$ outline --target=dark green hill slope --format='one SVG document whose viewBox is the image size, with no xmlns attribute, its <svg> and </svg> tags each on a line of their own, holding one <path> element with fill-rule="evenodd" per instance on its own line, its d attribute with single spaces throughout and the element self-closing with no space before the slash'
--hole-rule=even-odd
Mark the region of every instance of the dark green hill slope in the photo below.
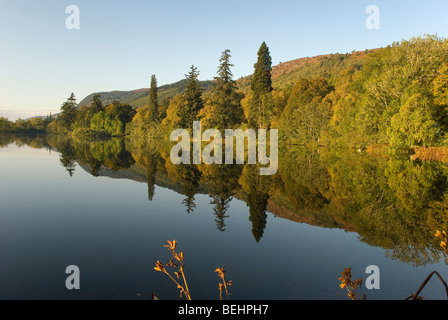
<svg viewBox="0 0 448 320">
<path fill-rule="evenodd" d="M 100 94 L 104 105 L 106 105 L 110 103 L 115 100 L 117 100 L 123 103 L 129 104 L 136 108 L 142 107 L 148 102 L 149 88 L 144 88 L 135 90 L 127 91 L 121 91 L 99 92 L 96 94 Z M 167 101 L 176 95 L 182 93 L 186 86 L 187 82 L 186 78 L 175 83 L 161 86 L 158 89 L 158 94 L 159 100 L 162 104 Z M 95 93 L 92 93 L 79 102 L 79 107 L 89 105 L 92 98 Z M 211 89 L 213 81 L 201 81 L 200 83 L 206 92 Z"/>
<path fill-rule="evenodd" d="M 272 68 L 273 87 L 278 88 L 283 88 L 294 85 L 297 80 L 301 78 L 322 77 L 328 80 L 330 84 L 334 82 L 340 72 L 355 65 L 361 68 L 367 56 L 378 49 L 339 54 L 339 53 L 302 58 L 278 64 Z M 104 104 L 110 103 L 114 100 L 129 104 L 136 108 L 142 107 L 147 104 L 149 92 L 149 87 L 130 91 L 121 91 L 99 92 Z M 184 79 L 174 83 L 158 87 L 158 95 L 160 103 L 165 103 L 174 96 L 183 92 L 186 86 L 187 80 Z M 237 84 L 241 91 L 245 93 L 249 92 L 252 75 L 241 78 L 237 80 Z M 208 80 L 199 82 L 206 92 L 211 89 L 213 82 Z M 80 101 L 79 106 L 88 105 L 95 92 Z"/>
</svg>

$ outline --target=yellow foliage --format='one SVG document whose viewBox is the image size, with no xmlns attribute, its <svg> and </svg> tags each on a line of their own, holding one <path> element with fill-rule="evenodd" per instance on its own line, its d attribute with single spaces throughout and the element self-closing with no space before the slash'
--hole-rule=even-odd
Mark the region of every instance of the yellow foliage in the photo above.
<svg viewBox="0 0 448 320">
<path fill-rule="evenodd" d="M 249 109 L 251 100 L 253 95 L 252 91 L 250 91 L 240 102 L 244 112 L 245 118 L 248 119 L 249 115 Z"/>
<path fill-rule="evenodd" d="M 58 131 L 58 125 L 56 120 L 54 120 L 48 124 L 46 129 L 48 132 L 57 133 Z"/>
<path fill-rule="evenodd" d="M 166 113 L 166 117 L 163 119 L 162 124 L 164 126 L 170 126 L 168 125 L 175 126 L 180 120 L 180 119 L 178 115 L 178 112 L 181 106 L 185 103 L 184 96 L 182 95 L 177 95 L 171 99 L 168 107 Z"/>
<path fill-rule="evenodd" d="M 199 111 L 198 116 L 199 120 L 200 118 L 202 128 L 203 128 L 207 129 L 215 127 L 213 125 L 214 115 L 216 114 L 214 106 L 210 105 L 211 104 L 207 104 Z"/>
</svg>

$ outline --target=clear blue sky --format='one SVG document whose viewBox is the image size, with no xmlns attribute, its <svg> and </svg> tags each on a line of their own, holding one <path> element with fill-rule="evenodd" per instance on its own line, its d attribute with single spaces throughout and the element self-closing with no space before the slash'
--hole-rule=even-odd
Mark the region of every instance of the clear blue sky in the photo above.
<svg viewBox="0 0 448 320">
<path fill-rule="evenodd" d="M 66 0 L 0 0 L 0 116 L 2 111 L 45 113 L 59 110 L 61 104 L 73 91 L 79 100 L 93 92 L 137 89 L 149 86 L 151 74 L 156 74 L 160 86 L 183 79 L 192 63 L 199 68 L 201 80 L 212 79 L 216 74 L 219 59 L 223 49 L 231 49 L 233 70 L 235 79 L 252 73 L 257 51 L 263 40 L 268 44 L 274 64 L 302 57 L 386 46 L 392 42 L 425 34 L 437 34 L 441 37 L 448 37 L 448 1 L 439 0 L 411 1 L 355 0 L 351 1 L 251 0 L 172 0 L 168 1 L 136 0 Z M 365 27 L 367 5 L 377 5 L 380 10 L 380 30 L 370 30 Z M 65 11 L 68 5 L 77 5 L 80 10 L 80 30 L 67 30 L 65 23 L 68 16 Z"/>
</svg>

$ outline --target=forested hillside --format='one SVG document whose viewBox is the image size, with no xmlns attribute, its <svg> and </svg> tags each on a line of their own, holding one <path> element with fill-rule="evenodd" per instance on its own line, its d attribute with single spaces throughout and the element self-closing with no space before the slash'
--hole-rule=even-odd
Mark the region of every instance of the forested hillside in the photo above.
<svg viewBox="0 0 448 320">
<path fill-rule="evenodd" d="M 282 88 L 293 85 L 299 78 L 322 77 L 327 78 L 331 81 L 335 81 L 335 79 L 340 72 L 349 66 L 353 65 L 362 66 L 368 53 L 376 52 L 376 49 L 342 54 L 332 54 L 303 58 L 281 63 L 272 67 L 272 76 L 273 86 L 277 88 Z M 104 104 L 110 103 L 115 100 L 134 106 L 136 108 L 143 107 L 148 101 L 149 88 L 143 88 L 130 91 L 116 91 L 92 93 L 79 102 L 79 106 L 88 106 L 95 93 L 101 95 Z M 177 94 L 182 94 L 185 89 L 188 81 L 184 79 L 174 83 L 161 86 L 158 89 L 159 100 L 163 103 L 167 102 Z M 236 84 L 241 91 L 245 93 L 249 92 L 250 88 L 250 84 L 253 74 L 236 80 Z M 213 81 L 199 81 L 201 87 L 207 92 L 212 88 Z"/>
<path fill-rule="evenodd" d="M 77 108 L 76 99 L 73 94 L 63 105 L 58 119 L 45 125 L 48 132 L 73 133 L 84 135 L 127 135 L 148 138 L 167 138 L 172 130 L 180 127 L 190 129 L 193 121 L 201 120 L 203 128 L 255 128 L 278 129 L 281 143 L 311 146 L 325 145 L 330 146 L 365 147 L 370 145 L 381 144 L 397 147 L 432 146 L 447 146 L 448 114 L 448 41 L 443 38 L 426 35 L 394 43 L 384 48 L 344 54 L 331 54 L 285 62 L 273 67 L 268 45 L 263 42 L 254 60 L 254 74 L 234 81 L 231 50 L 224 50 L 219 61 L 217 76 L 211 81 L 199 81 L 200 70 L 193 66 L 185 79 L 174 84 L 158 87 L 156 75 L 151 76 L 151 89 L 142 89 L 129 92 L 114 92 L 92 95 L 84 99 Z M 2 119 L 2 130 L 11 131 L 14 125 Z"/>
<path fill-rule="evenodd" d="M 278 65 L 272 67 L 272 80 L 274 88 L 283 88 L 294 85 L 299 79 L 303 78 L 322 77 L 328 79 L 329 83 L 334 83 L 341 72 L 349 67 L 354 66 L 361 68 L 364 63 L 367 56 L 379 49 L 373 49 L 342 54 L 338 53 L 302 58 L 286 62 L 279 63 Z M 253 76 L 251 75 L 237 80 L 238 87 L 244 92 L 248 92 L 250 88 L 250 83 Z"/>
</svg>

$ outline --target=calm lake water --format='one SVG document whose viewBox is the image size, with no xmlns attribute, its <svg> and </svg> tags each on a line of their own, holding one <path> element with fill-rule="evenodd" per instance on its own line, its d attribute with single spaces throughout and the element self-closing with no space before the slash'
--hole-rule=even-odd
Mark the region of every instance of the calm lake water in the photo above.
<svg viewBox="0 0 448 320">
<path fill-rule="evenodd" d="M 278 174 L 271 176 L 259 176 L 256 165 L 173 165 L 169 158 L 170 147 L 117 139 L 83 142 L 56 136 L 2 136 L 0 143 L 0 299 L 149 299 L 154 291 L 162 299 L 178 299 L 178 291 L 167 276 L 154 270 L 156 261 L 169 262 L 170 254 L 164 246 L 167 240 L 176 239 L 185 257 L 187 281 L 193 299 L 218 299 L 218 278 L 214 268 L 225 266 L 228 280 L 232 280 L 231 299 L 348 299 L 345 291 L 339 288 L 340 273 L 347 267 L 351 267 L 354 279 L 367 278 L 366 267 L 374 264 L 380 268 L 380 290 L 362 289 L 368 299 L 404 299 L 415 292 L 429 273 L 435 269 L 448 281 L 448 266 L 434 236 L 435 230 L 445 228 L 447 219 L 438 219 L 448 187 L 448 166 L 443 163 L 410 160 L 409 155 L 392 156 L 337 150 L 306 151 L 294 146 L 280 151 Z M 445 290 L 435 277 L 420 294 L 428 299 L 446 299 Z M 74 264 L 80 268 L 80 290 L 67 290 L 65 268 Z"/>
</svg>

